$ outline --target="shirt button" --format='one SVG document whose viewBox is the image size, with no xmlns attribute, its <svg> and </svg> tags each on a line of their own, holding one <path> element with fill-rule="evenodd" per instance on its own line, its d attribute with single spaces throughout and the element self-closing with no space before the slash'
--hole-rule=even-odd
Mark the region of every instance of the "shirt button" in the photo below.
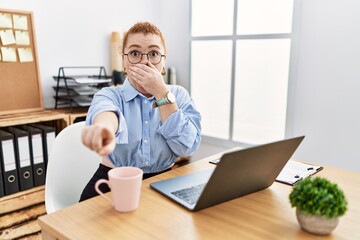
<svg viewBox="0 0 360 240">
<path fill-rule="evenodd" d="M 145 124 L 148 124 L 148 121 L 146 119 Z"/>
<path fill-rule="evenodd" d="M 144 100 L 144 103 L 147 104 L 147 100 Z"/>
<path fill-rule="evenodd" d="M 146 139 L 144 139 L 144 143 L 147 143 L 149 141 Z"/>
</svg>

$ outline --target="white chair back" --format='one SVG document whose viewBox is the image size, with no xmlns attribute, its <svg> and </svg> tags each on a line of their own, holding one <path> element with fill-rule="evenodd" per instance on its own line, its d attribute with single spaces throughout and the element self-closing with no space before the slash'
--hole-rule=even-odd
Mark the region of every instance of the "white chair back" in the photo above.
<svg viewBox="0 0 360 240">
<path fill-rule="evenodd" d="M 48 214 L 69 206 L 78 202 L 83 189 L 95 172 L 101 160 L 100 156 L 83 145 L 81 141 L 81 132 L 86 122 L 79 122 L 71 125 L 62 130 L 56 137 L 50 152 L 47 170 L 45 188 L 45 200 L 46 210 Z"/>
</svg>

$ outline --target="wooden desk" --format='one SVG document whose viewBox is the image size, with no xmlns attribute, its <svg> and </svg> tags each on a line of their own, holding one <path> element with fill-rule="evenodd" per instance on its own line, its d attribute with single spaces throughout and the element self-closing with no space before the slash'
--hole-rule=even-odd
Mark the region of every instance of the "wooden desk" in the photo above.
<svg viewBox="0 0 360 240">
<path fill-rule="evenodd" d="M 190 212 L 150 188 L 149 183 L 158 180 L 164 179 L 215 166 L 208 163 L 209 160 L 221 156 L 216 155 L 173 170 L 146 180 L 143 183 L 140 206 L 136 211 L 128 213 L 120 213 L 115 211 L 106 200 L 100 197 L 96 197 L 51 214 L 39 218 L 43 239 L 175 239 L 301 239 L 360 239 L 360 233 L 358 229 L 360 225 L 360 174 L 348 171 L 335 169 L 327 167 L 316 175 L 324 176 L 335 182 L 343 189 L 348 201 L 348 212 L 342 217 L 338 226 L 331 235 L 324 237 L 318 237 L 301 230 L 295 216 L 295 209 L 291 208 L 288 196 L 291 191 L 291 186 L 275 182 L 270 188 L 196 212 Z"/>
</svg>

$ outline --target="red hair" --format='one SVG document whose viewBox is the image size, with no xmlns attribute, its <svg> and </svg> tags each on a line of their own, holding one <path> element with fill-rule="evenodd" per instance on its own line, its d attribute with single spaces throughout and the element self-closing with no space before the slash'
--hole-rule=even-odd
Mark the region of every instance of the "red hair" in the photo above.
<svg viewBox="0 0 360 240">
<path fill-rule="evenodd" d="M 127 43 L 128 38 L 129 34 L 138 33 L 142 33 L 145 35 L 149 34 L 153 34 L 158 35 L 161 39 L 164 49 L 165 53 L 164 54 L 166 53 L 166 47 L 164 38 L 161 32 L 155 25 L 148 22 L 138 22 L 129 29 L 124 35 L 122 45 L 122 51 L 124 54 L 123 50 Z"/>
</svg>

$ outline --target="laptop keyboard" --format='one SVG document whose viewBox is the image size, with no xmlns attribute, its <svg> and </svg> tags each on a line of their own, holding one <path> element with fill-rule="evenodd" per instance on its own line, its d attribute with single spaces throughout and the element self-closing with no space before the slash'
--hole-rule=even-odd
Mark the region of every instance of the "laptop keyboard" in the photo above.
<svg viewBox="0 0 360 240">
<path fill-rule="evenodd" d="M 205 185 L 205 183 L 197 185 L 187 188 L 172 192 L 170 193 L 172 194 L 186 202 L 191 205 L 193 205 L 198 199 Z"/>
</svg>

